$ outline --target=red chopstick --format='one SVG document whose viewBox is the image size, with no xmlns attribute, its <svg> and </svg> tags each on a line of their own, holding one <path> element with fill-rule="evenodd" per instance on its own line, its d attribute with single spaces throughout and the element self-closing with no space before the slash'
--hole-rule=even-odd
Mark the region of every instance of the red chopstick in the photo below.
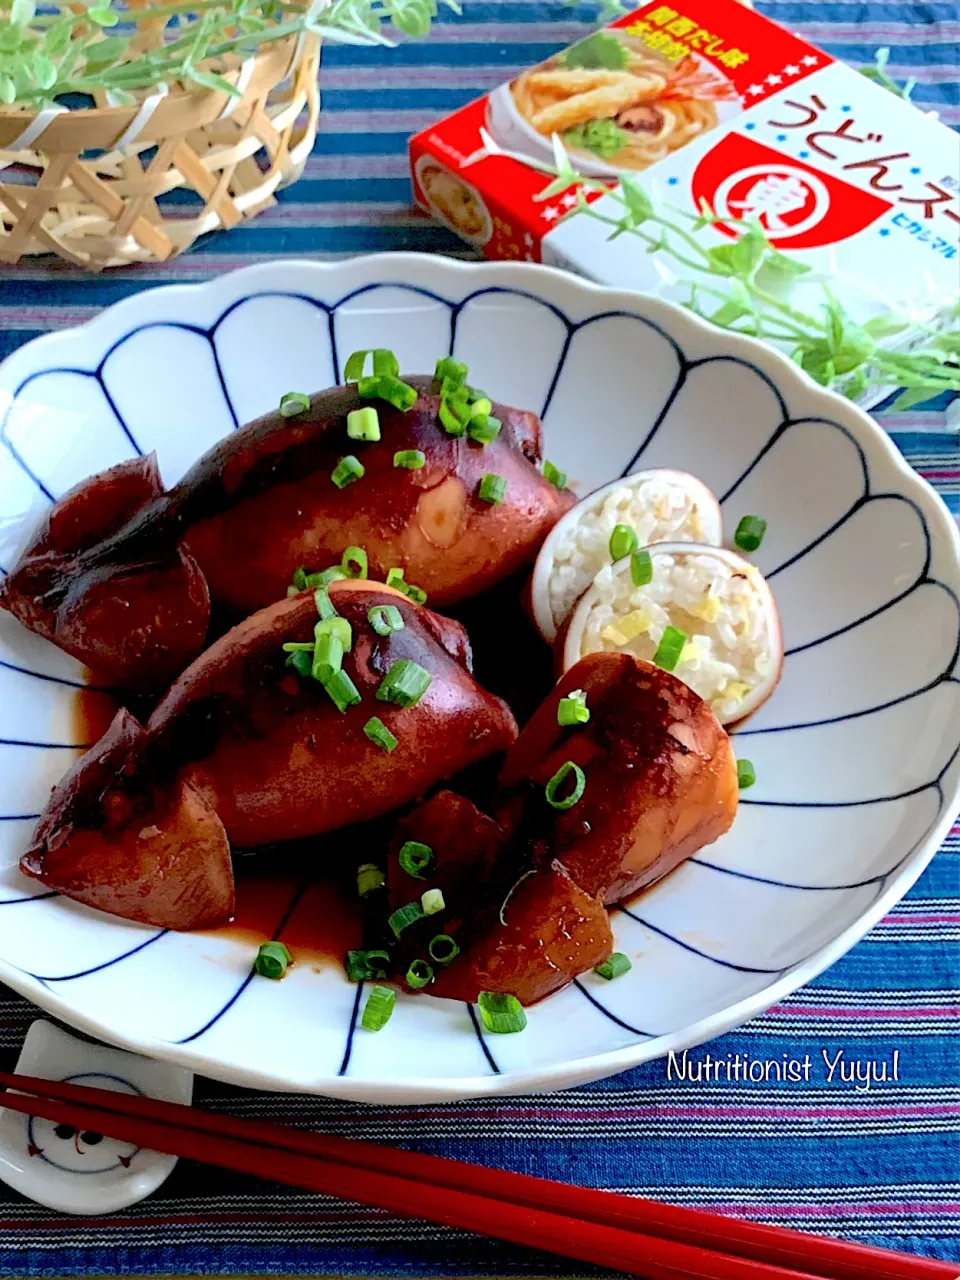
<svg viewBox="0 0 960 1280">
<path fill-rule="evenodd" d="M 350 1140 L 297 1131 L 289 1127 L 210 1114 L 186 1106 L 0 1072 L 0 1085 L 45 1095 L 40 1098 L 6 1097 L 3 1103 L 12 1109 L 93 1128 L 141 1145 L 443 1223 L 662 1280 L 696 1277 L 700 1280 L 793 1280 L 813 1276 L 848 1280 L 919 1280 L 923 1277 L 960 1280 L 957 1266 L 736 1220 L 696 1210 L 690 1210 Z"/>
</svg>

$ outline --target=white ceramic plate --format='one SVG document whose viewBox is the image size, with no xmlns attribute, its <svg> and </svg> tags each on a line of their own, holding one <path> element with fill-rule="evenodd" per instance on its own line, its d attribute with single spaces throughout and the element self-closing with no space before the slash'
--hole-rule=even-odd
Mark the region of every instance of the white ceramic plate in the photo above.
<svg viewBox="0 0 960 1280">
<path fill-rule="evenodd" d="M 70 659 L 0 615 L 0 978 L 58 1017 L 103 1039 L 237 1083 L 383 1102 L 420 1101 L 544 1089 L 581 1083 L 713 1037 L 772 1005 L 837 959 L 904 895 L 942 840 L 958 807 L 960 730 L 958 534 L 947 512 L 864 413 L 817 387 L 779 355 L 753 342 L 716 331 L 669 304 L 597 287 L 548 269 L 520 265 L 470 265 L 419 255 L 386 255 L 327 265 L 299 262 L 258 265 L 203 285 L 156 289 L 125 300 L 83 327 L 27 343 L 0 367 L 0 564 L 7 567 L 51 499 L 91 472 L 155 447 L 168 484 L 223 434 L 276 405 L 282 392 L 334 384 L 346 355 L 357 347 L 392 346 L 406 371 L 428 370 L 447 351 L 470 363 L 471 379 L 501 399 L 542 412 L 550 458 L 585 492 L 637 467 L 676 467 L 696 473 L 720 495 L 728 529 L 745 513 L 766 515 L 770 528 L 754 561 L 772 579 L 788 652 L 781 687 L 735 737 L 737 753 L 754 761 L 757 777 L 731 832 L 614 919 L 617 945 L 634 960 L 631 974 L 609 984 L 591 974 L 532 1010 L 523 1035 L 482 1036 L 470 1006 L 402 995 L 389 1026 L 377 1035 L 355 1029 L 358 993 L 335 967 L 295 967 L 282 984 L 249 979 L 253 946 L 228 937 L 171 934 L 123 922 L 40 891 L 16 867 L 50 787 L 76 756 L 73 705 L 84 672 Z M 277 930 L 299 910 L 303 901 L 276 903 Z"/>
</svg>

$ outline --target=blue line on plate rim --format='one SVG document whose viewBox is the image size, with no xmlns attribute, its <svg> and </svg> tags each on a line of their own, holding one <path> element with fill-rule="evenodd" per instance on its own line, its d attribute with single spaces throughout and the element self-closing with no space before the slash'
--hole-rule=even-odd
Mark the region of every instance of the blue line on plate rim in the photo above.
<svg viewBox="0 0 960 1280">
<path fill-rule="evenodd" d="M 65 983 L 96 974 L 108 969 L 153 945 L 171 931 L 165 928 L 159 930 L 150 937 L 119 955 L 108 960 L 78 971 L 63 975 L 43 975 L 14 966 L 24 973 L 45 985 L 53 983 Z"/>
<path fill-rule="evenodd" d="M 337 1075 L 341 1077 L 346 1076 L 352 1054 L 353 1043 L 357 1024 L 365 981 L 362 979 L 358 982 L 345 1042 L 344 1052 Z"/>
<path fill-rule="evenodd" d="M 87 684 L 82 681 L 40 672 L 35 670 L 12 663 L 4 659 L 0 659 L 0 667 L 8 670 L 44 681 L 54 683 L 81 690 L 86 690 L 116 697 L 121 695 L 121 691 L 111 687 Z"/>
<path fill-rule="evenodd" d="M 501 1075 L 501 1070 L 493 1056 L 482 1030 L 475 1006 L 469 1002 L 465 1002 L 474 1031 L 484 1056 L 493 1074 Z"/>
<path fill-rule="evenodd" d="M 776 977 L 782 975 L 795 965 L 772 969 L 742 965 L 713 956 L 654 925 L 621 904 L 617 907 L 621 912 L 637 923 L 681 948 L 701 958 L 719 966 L 739 972 Z"/>
<path fill-rule="evenodd" d="M 0 899 L 0 907 L 20 905 L 26 903 L 34 902 L 60 896 L 59 891 L 51 890 L 36 894 L 23 896 L 19 898 L 5 899 Z"/>
<path fill-rule="evenodd" d="M 187 1036 L 172 1042 L 177 1045 L 187 1044 L 198 1039 L 213 1027 L 238 1001 L 256 975 L 254 966 L 252 964 L 248 973 L 226 1003 L 202 1026 L 196 1031 Z M 272 942 L 279 940 L 283 931 L 306 892 L 314 881 L 313 877 L 306 877 L 297 887 L 277 927 L 271 937 Z"/>
<path fill-rule="evenodd" d="M 596 1010 L 603 1014 L 606 1018 L 623 1029 L 642 1038 L 654 1039 L 658 1033 L 651 1033 L 636 1027 L 620 1018 L 609 1010 L 606 1006 L 590 993 L 582 983 L 579 976 L 573 979 L 572 984 Z"/>
</svg>

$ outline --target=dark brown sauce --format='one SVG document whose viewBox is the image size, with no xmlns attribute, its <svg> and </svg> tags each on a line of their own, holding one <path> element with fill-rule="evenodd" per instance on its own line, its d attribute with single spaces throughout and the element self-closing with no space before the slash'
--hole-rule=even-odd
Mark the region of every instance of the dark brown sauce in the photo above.
<svg viewBox="0 0 960 1280">
<path fill-rule="evenodd" d="M 304 890 L 282 931 L 282 939 L 297 964 L 311 967 L 340 966 L 347 951 L 361 946 L 363 933 L 362 913 L 355 888 L 352 895 L 346 885 L 329 879 L 316 879 Z M 271 938 L 303 884 L 303 879 L 296 874 L 264 865 L 255 857 L 241 857 L 236 862 L 236 914 L 232 923 L 215 931 L 218 937 L 229 937 L 256 947 Z"/>
<path fill-rule="evenodd" d="M 103 736 L 120 704 L 119 700 L 110 695 L 91 689 L 82 689 L 77 691 L 73 701 L 72 712 L 72 742 L 88 747 L 93 745 Z"/>
</svg>

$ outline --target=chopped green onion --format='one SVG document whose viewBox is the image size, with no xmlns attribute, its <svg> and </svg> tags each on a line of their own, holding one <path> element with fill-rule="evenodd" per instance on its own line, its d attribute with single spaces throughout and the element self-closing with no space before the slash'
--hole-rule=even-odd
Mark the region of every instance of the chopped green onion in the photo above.
<svg viewBox="0 0 960 1280">
<path fill-rule="evenodd" d="M 433 850 L 429 845 L 416 841 L 406 841 L 400 849 L 398 857 L 399 864 L 404 871 L 413 878 L 420 879 L 424 878 L 422 873 L 429 867 L 433 859 Z"/>
<path fill-rule="evenodd" d="M 449 435 L 456 437 L 462 436 L 465 432 L 467 427 L 467 420 L 461 420 L 457 415 L 447 400 L 441 400 L 438 411 L 439 420 L 445 432 Z"/>
<path fill-rule="evenodd" d="M 396 990 L 390 987 L 374 986 L 371 990 L 366 1002 L 361 1019 L 361 1024 L 364 1029 L 375 1032 L 381 1030 L 390 1019 L 396 1002 Z"/>
<path fill-rule="evenodd" d="M 425 466 L 426 458 L 424 451 L 413 449 L 397 451 L 394 455 L 393 464 L 395 468 L 401 468 L 413 470 L 421 469 Z"/>
<path fill-rule="evenodd" d="M 343 554 L 341 562 L 341 569 L 348 578 L 368 579 L 368 560 L 366 552 L 362 547 L 352 545 L 347 547 Z"/>
<path fill-rule="evenodd" d="M 362 699 L 360 694 L 354 683 L 347 673 L 341 669 L 324 685 L 325 690 L 341 713 L 345 712 L 349 707 L 360 703 Z"/>
<path fill-rule="evenodd" d="M 315 647 L 315 642 L 284 642 L 282 646 L 283 651 L 289 653 L 300 651 L 313 652 Z"/>
<path fill-rule="evenodd" d="M 384 950 L 351 950 L 346 953 L 345 962 L 345 967 L 348 980 L 355 982 L 370 980 L 379 980 L 387 977 L 391 963 L 389 953 Z"/>
<path fill-rule="evenodd" d="M 586 701 L 587 696 L 583 690 L 573 690 L 570 694 L 560 700 L 557 711 L 557 723 L 561 726 L 569 726 L 587 723 L 591 717 Z"/>
<path fill-rule="evenodd" d="M 654 655 L 653 662 L 664 670 L 672 672 L 675 668 L 679 660 L 687 638 L 684 632 L 677 628 L 668 625 L 664 630 L 657 649 Z"/>
<path fill-rule="evenodd" d="M 323 634 L 332 634 L 338 638 L 345 653 L 352 648 L 352 627 L 348 620 L 338 615 L 327 618 L 321 619 L 315 624 L 314 631 L 315 643 Z"/>
<path fill-rule="evenodd" d="M 321 572 L 307 575 L 306 586 L 309 588 L 326 588 L 334 581 L 343 580 L 347 576 L 339 566 L 333 566 Z"/>
<path fill-rule="evenodd" d="M 356 382 L 362 377 L 364 368 L 366 363 L 366 358 L 369 353 L 367 350 L 362 350 L 353 353 L 349 356 L 344 368 L 344 382 Z"/>
<path fill-rule="evenodd" d="M 314 595 L 315 604 L 319 615 L 322 620 L 326 620 L 337 616 L 337 610 L 330 600 L 326 586 L 320 586 L 315 590 Z"/>
<path fill-rule="evenodd" d="M 382 637 L 404 629 L 404 620 L 398 608 L 393 605 L 379 605 L 371 608 L 368 612 L 368 619 L 375 632 Z"/>
<path fill-rule="evenodd" d="M 454 388 L 458 388 L 464 384 L 468 374 L 467 364 L 455 361 L 452 357 L 443 357 L 436 362 L 435 373 L 435 378 L 441 382 L 449 381 Z"/>
<path fill-rule="evenodd" d="M 389 568 L 386 578 L 386 586 L 396 589 L 406 594 L 407 585 L 404 580 L 404 569 L 397 567 Z"/>
<path fill-rule="evenodd" d="M 297 591 L 305 589 L 308 584 L 306 571 L 304 567 L 298 567 L 294 572 L 292 580 L 292 585 Z"/>
<path fill-rule="evenodd" d="M 415 405 L 418 393 L 415 388 L 393 375 L 376 375 L 359 379 L 357 383 L 357 391 L 361 398 L 381 399 L 403 411 L 408 411 Z"/>
<path fill-rule="evenodd" d="M 429 942 L 428 952 L 432 960 L 438 964 L 445 965 L 449 963 L 460 953 L 460 949 L 455 940 L 448 934 L 438 934 Z"/>
<path fill-rule="evenodd" d="M 335 486 L 341 489 L 364 476 L 366 470 L 356 457 L 352 455 L 347 455 L 340 460 L 331 474 L 331 479 Z"/>
<path fill-rule="evenodd" d="M 347 413 L 347 434 L 350 438 L 362 441 L 375 442 L 381 440 L 381 432 L 377 410 L 371 406 L 360 408 Z"/>
<path fill-rule="evenodd" d="M 646 585 L 652 581 L 653 573 L 652 559 L 648 549 L 635 550 L 631 555 L 631 578 L 634 586 L 641 586 Z"/>
<path fill-rule="evenodd" d="M 311 673 L 314 679 L 325 685 L 341 670 L 344 651 L 343 644 L 338 636 L 330 632 L 322 632 L 316 641 Z"/>
<path fill-rule="evenodd" d="M 399 375 L 399 363 L 393 352 L 388 349 L 373 349 L 372 356 L 373 374 L 381 376 L 395 377 Z"/>
<path fill-rule="evenodd" d="M 472 418 L 467 429 L 467 433 L 472 440 L 483 445 L 491 443 L 498 435 L 502 426 L 501 421 L 492 415 L 487 415 L 479 418 Z"/>
<path fill-rule="evenodd" d="M 746 759 L 737 759 L 737 772 L 738 786 L 740 790 L 746 789 L 753 785 L 756 781 L 756 776 L 755 769 L 751 761 Z"/>
<path fill-rule="evenodd" d="M 482 396 L 470 403 L 470 416 L 471 420 L 485 420 L 492 412 L 492 403 L 488 397 Z"/>
<path fill-rule="evenodd" d="M 563 811 L 570 809 L 582 798 L 585 790 L 585 775 L 582 769 L 572 761 L 567 760 L 546 784 L 545 795 L 548 802 L 553 808 Z M 574 779 L 574 788 L 565 798 L 557 799 L 557 793 L 566 780 L 571 774 Z"/>
<path fill-rule="evenodd" d="M 398 739 L 393 735 L 380 718 L 374 716 L 369 719 L 364 726 L 363 732 L 373 743 L 389 753 L 393 751 L 398 745 Z"/>
<path fill-rule="evenodd" d="M 349 357 L 344 368 L 344 382 L 357 382 L 362 378 L 367 356 L 372 356 L 372 364 L 373 374 L 377 376 L 396 376 L 399 372 L 399 364 L 394 354 L 388 349 L 371 349 L 354 352 Z"/>
<path fill-rule="evenodd" d="M 285 945 L 278 941 L 270 941 L 261 945 L 254 962 L 254 970 L 260 976 L 274 980 L 278 980 L 282 978 L 291 962 L 291 956 Z"/>
<path fill-rule="evenodd" d="M 559 490 L 565 489 L 567 484 L 567 474 L 561 471 L 549 460 L 545 460 L 543 466 L 543 474 L 545 479 L 551 484 Z"/>
<path fill-rule="evenodd" d="M 761 544 L 767 528 L 767 523 L 764 518 L 751 515 L 741 518 L 734 535 L 734 542 L 740 549 L 751 552 L 756 550 Z"/>
<path fill-rule="evenodd" d="M 621 560 L 634 551 L 638 544 L 638 538 L 634 529 L 627 525 L 617 524 L 612 531 L 609 541 L 609 550 L 611 557 L 614 562 Z"/>
<path fill-rule="evenodd" d="M 483 1023 L 487 1031 L 500 1034 L 506 1034 L 520 1032 L 527 1026 L 527 1020 L 523 1008 L 515 996 L 504 993 L 481 991 L 477 1001 Z"/>
<path fill-rule="evenodd" d="M 419 902 L 412 902 L 394 911 L 389 917 L 387 922 L 394 935 L 399 939 L 403 931 L 423 918 L 423 913 Z"/>
<path fill-rule="evenodd" d="M 358 867 L 357 876 L 358 896 L 363 897 L 383 886 L 385 882 L 385 873 L 375 864 L 367 863 Z"/>
<path fill-rule="evenodd" d="M 310 397 L 304 393 L 294 392 L 287 392 L 282 395 L 279 404 L 279 414 L 285 418 L 299 415 L 309 410 L 311 406 Z"/>
<path fill-rule="evenodd" d="M 299 594 L 299 589 L 292 585 L 287 588 L 286 594 L 287 598 L 291 598 Z"/>
<path fill-rule="evenodd" d="M 427 598 L 427 592 L 418 586 L 409 583 L 405 588 L 407 597 L 416 604 L 421 605 L 425 604 Z"/>
<path fill-rule="evenodd" d="M 411 964 L 405 976 L 408 986 L 415 990 L 425 988 L 434 978 L 434 971 L 432 965 L 421 959 L 415 959 Z"/>
<path fill-rule="evenodd" d="M 421 904 L 424 916 L 441 913 L 444 910 L 446 905 L 442 891 L 437 888 L 432 888 L 425 891 L 421 897 Z"/>
<path fill-rule="evenodd" d="M 481 479 L 478 492 L 480 499 L 491 504 L 501 504 L 506 496 L 507 486 L 507 479 L 495 473 L 487 473 Z"/>
<path fill-rule="evenodd" d="M 286 660 L 286 666 L 293 668 L 297 674 L 304 678 L 310 677 L 312 673 L 313 655 L 313 646 L 308 646 L 308 650 L 298 650 L 290 652 Z"/>
<path fill-rule="evenodd" d="M 625 954 L 618 952 L 613 952 L 607 960 L 594 967 L 594 973 L 607 980 L 612 980 L 623 975 L 632 969 L 632 963 Z"/>
<path fill-rule="evenodd" d="M 392 664 L 377 691 L 376 696 L 378 700 L 390 702 L 404 708 L 415 705 L 430 686 L 431 677 L 427 671 L 417 663 L 407 659 L 399 659 Z"/>
<path fill-rule="evenodd" d="M 403 411 L 408 411 L 414 407 L 418 398 L 418 394 L 415 388 L 395 377 L 383 377 L 381 381 L 381 397 L 397 408 Z"/>
</svg>

